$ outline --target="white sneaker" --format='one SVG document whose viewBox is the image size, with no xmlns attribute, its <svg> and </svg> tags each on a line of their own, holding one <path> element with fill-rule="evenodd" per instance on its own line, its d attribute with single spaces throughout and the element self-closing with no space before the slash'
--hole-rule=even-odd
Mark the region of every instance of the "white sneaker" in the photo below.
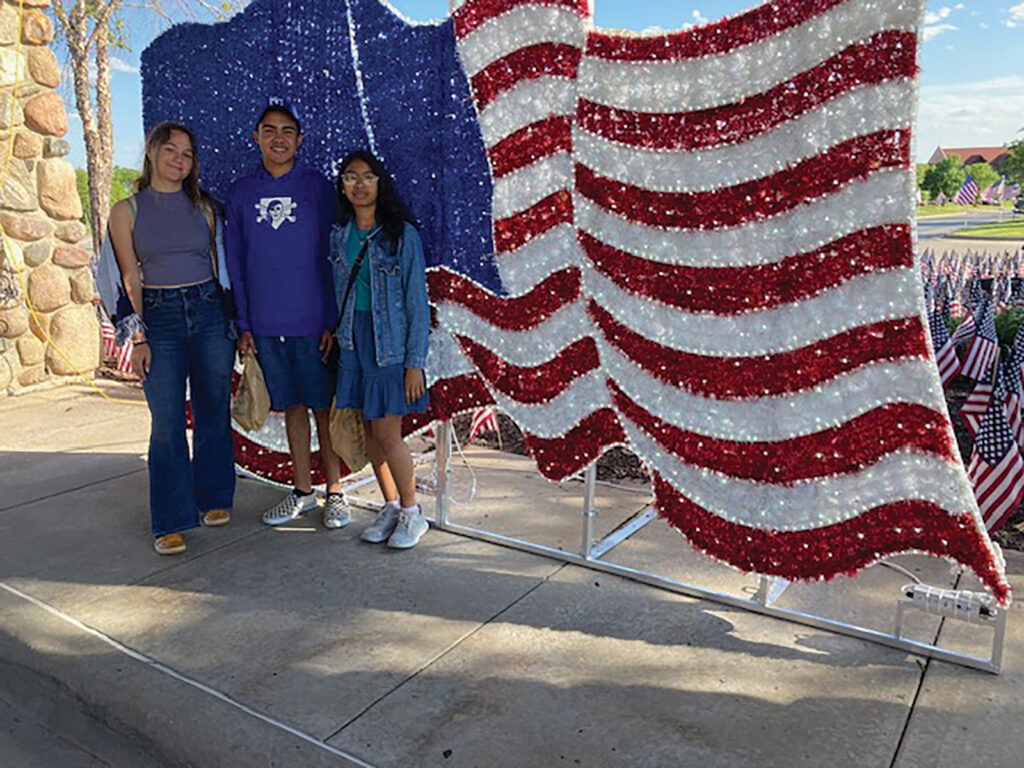
<svg viewBox="0 0 1024 768">
<path fill-rule="evenodd" d="M 294 519 L 317 506 L 316 494 L 312 493 L 308 495 L 299 496 L 294 489 L 288 495 L 272 508 L 264 512 L 262 519 L 263 523 L 273 526 L 284 524 Z"/>
<path fill-rule="evenodd" d="M 329 529 L 339 529 L 348 525 L 352 522 L 352 518 L 350 508 L 342 493 L 328 493 L 325 501 L 323 513 L 323 525 Z"/>
<path fill-rule="evenodd" d="M 404 549 L 414 547 L 427 530 L 429 526 L 418 505 L 415 511 L 407 511 L 403 509 L 399 513 L 397 525 L 394 531 L 388 540 L 387 544 L 389 548 Z"/>
<path fill-rule="evenodd" d="M 362 541 L 373 543 L 381 543 L 387 541 L 394 531 L 398 523 L 399 513 L 399 508 L 387 503 L 380 511 L 372 524 L 363 531 L 360 537 Z"/>
</svg>

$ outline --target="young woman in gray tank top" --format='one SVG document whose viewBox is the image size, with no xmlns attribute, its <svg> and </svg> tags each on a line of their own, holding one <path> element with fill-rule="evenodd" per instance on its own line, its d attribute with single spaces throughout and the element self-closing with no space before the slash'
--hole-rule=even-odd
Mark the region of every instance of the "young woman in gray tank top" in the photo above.
<svg viewBox="0 0 1024 768">
<path fill-rule="evenodd" d="M 144 166 L 132 199 L 121 201 L 112 208 L 109 229 L 124 285 L 137 317 L 132 366 L 141 379 L 151 414 L 151 434 L 149 451 L 150 509 L 154 547 L 159 554 L 177 554 L 185 550 L 184 531 L 201 525 L 223 525 L 229 521 L 235 482 L 230 415 L 230 391 L 234 351 L 215 270 L 215 202 L 200 190 L 194 135 L 183 125 L 164 123 L 155 127 L 147 139 Z M 186 380 L 190 388 L 194 430 L 193 453 L 190 458 L 186 434 Z"/>
</svg>

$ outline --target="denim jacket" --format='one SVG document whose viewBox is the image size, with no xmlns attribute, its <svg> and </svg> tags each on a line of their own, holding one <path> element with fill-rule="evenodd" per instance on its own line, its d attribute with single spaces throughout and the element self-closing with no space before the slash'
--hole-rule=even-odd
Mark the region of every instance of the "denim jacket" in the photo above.
<svg viewBox="0 0 1024 768">
<path fill-rule="evenodd" d="M 425 369 L 428 348 L 429 314 L 425 272 L 425 260 L 419 235 L 411 224 L 407 223 L 399 247 L 393 252 L 391 243 L 380 229 L 372 235 L 366 256 L 370 266 L 371 310 L 377 364 L 381 367 L 401 363 L 406 368 Z M 330 259 L 332 263 L 336 298 L 340 309 L 350 274 L 350 266 L 346 257 L 346 242 L 352 225 L 350 221 L 347 225 L 335 224 L 330 234 Z M 353 350 L 352 332 L 355 300 L 353 287 L 336 332 L 339 347 L 348 350 Z"/>
</svg>

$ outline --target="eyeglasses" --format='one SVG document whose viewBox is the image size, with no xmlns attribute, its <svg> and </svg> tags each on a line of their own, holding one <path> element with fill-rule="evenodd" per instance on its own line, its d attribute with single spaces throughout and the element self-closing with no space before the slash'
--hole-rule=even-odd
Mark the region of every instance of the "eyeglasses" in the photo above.
<svg viewBox="0 0 1024 768">
<path fill-rule="evenodd" d="M 354 185 L 357 181 L 361 181 L 365 184 L 370 185 L 377 183 L 379 177 L 372 173 L 359 174 L 352 172 L 347 172 L 342 175 L 342 180 L 347 185 Z"/>
</svg>

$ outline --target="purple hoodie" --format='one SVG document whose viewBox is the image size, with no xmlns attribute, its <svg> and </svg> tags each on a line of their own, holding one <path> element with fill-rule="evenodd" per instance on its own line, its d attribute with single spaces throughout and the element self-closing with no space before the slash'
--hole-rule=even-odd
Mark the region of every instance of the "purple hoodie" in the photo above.
<svg viewBox="0 0 1024 768">
<path fill-rule="evenodd" d="M 321 174 L 297 162 L 285 176 L 275 178 L 260 164 L 255 172 L 236 181 L 228 192 L 225 207 L 225 250 L 236 303 L 240 330 L 260 336 L 317 336 L 333 327 L 337 314 L 331 268 L 328 258 L 330 229 L 335 218 L 335 194 L 332 186 Z"/>
</svg>

